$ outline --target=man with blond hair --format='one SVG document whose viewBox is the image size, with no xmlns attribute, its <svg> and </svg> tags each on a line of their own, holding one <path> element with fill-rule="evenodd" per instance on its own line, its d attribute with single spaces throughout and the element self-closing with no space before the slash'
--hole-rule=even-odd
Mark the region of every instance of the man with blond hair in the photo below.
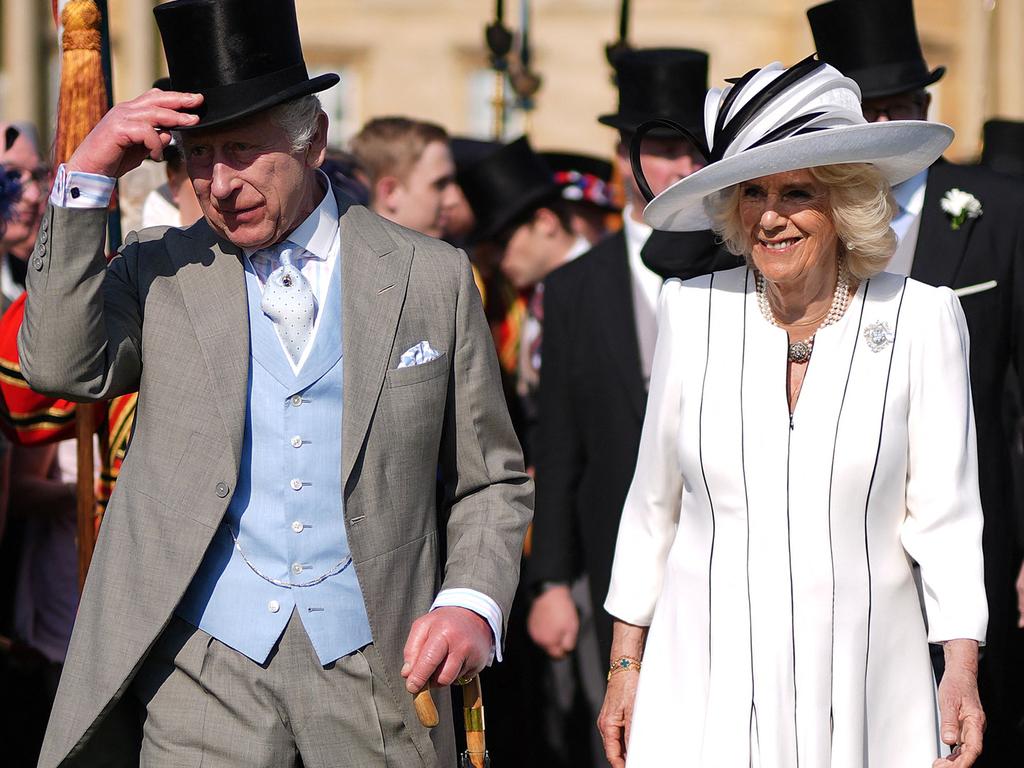
<svg viewBox="0 0 1024 768">
<path fill-rule="evenodd" d="M 384 117 L 370 120 L 352 140 L 351 149 L 370 194 L 370 207 L 376 213 L 389 220 L 432 237 L 440 237 L 444 231 L 447 215 L 459 201 L 454 181 L 455 169 L 446 131 L 436 124 L 403 117 Z"/>
</svg>

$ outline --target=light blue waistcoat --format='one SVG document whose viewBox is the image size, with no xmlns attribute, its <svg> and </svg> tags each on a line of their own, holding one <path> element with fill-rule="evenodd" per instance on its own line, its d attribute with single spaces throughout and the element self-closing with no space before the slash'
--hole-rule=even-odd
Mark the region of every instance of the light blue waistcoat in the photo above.
<svg viewBox="0 0 1024 768">
<path fill-rule="evenodd" d="M 271 321 L 260 309 L 261 289 L 250 265 L 246 266 L 251 358 L 245 428 L 239 473 L 231 502 L 200 567 L 177 611 L 181 617 L 258 663 L 264 664 L 295 608 L 321 662 L 325 665 L 371 642 L 371 631 L 344 528 L 341 480 L 343 378 L 340 263 L 335 266 L 312 349 L 298 375 L 294 374 Z M 316 584 L 304 587 L 276 585 L 255 573 L 290 585 L 309 584 L 347 562 L 347 567 Z"/>
</svg>

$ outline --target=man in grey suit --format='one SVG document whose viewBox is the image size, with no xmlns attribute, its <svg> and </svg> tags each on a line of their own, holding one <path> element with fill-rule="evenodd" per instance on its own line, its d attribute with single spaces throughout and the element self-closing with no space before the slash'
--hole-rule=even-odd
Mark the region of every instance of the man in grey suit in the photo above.
<svg viewBox="0 0 1024 768">
<path fill-rule="evenodd" d="M 183 0 L 156 6 L 174 91 L 152 91 L 112 109 L 59 172 L 29 265 L 29 297 L 19 341 L 22 369 L 33 388 L 89 401 L 140 389 L 133 440 L 102 527 L 39 765 L 453 766 L 455 757 L 446 685 L 499 657 L 533 494 L 502 398 L 495 355 L 468 262 L 459 251 L 378 218 L 329 185 L 317 168 L 324 158 L 327 121 L 313 93 L 337 82 L 336 75 L 307 78 L 292 4 L 275 0 Z M 108 266 L 103 256 L 104 207 L 114 179 L 165 147 L 177 130 L 205 217 L 188 229 L 134 233 Z M 417 722 L 410 694 L 432 682 L 443 726 L 430 732 Z M 440 521 L 434 502 L 439 462 L 451 507 Z"/>
</svg>

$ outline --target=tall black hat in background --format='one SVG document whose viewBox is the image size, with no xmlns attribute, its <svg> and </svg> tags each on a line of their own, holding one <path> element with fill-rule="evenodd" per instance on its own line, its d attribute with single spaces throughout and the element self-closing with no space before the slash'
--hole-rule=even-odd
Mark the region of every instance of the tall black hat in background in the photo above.
<svg viewBox="0 0 1024 768">
<path fill-rule="evenodd" d="M 593 156 L 566 152 L 546 152 L 539 153 L 552 170 L 554 180 L 561 191 L 561 197 L 569 202 L 588 204 L 603 210 L 618 212 L 620 208 L 615 204 L 611 186 L 613 171 L 612 163 Z"/>
<path fill-rule="evenodd" d="M 448 141 L 457 173 L 473 165 L 494 152 L 501 147 L 501 143 L 488 140 L 483 140 L 461 136 L 451 136 Z"/>
<path fill-rule="evenodd" d="M 339 81 L 337 74 L 326 74 L 310 79 L 303 58 L 293 0 L 175 0 L 154 7 L 154 12 L 164 46 L 172 90 L 202 93 L 205 102 L 195 111 L 201 119 L 189 129 L 213 127 L 236 120 L 296 98 L 327 89 Z"/>
<path fill-rule="evenodd" d="M 983 149 L 980 164 L 998 172 L 1024 178 L 1024 122 L 996 119 L 985 122 L 983 129 Z"/>
<path fill-rule="evenodd" d="M 615 71 L 615 81 L 619 94 L 618 112 L 599 117 L 599 122 L 626 132 L 633 132 L 643 123 L 653 118 L 666 118 L 674 121 L 698 135 L 703 136 L 703 114 L 705 97 L 708 89 L 708 54 L 702 51 L 689 49 L 641 49 L 624 51 L 613 60 Z M 672 131 L 652 130 L 651 135 L 675 135 Z"/>
<path fill-rule="evenodd" d="M 457 179 L 477 219 L 476 239 L 487 239 L 499 234 L 502 230 L 541 206 L 558 198 L 560 191 L 554 181 L 551 169 L 538 154 L 534 152 L 524 136 L 496 150 L 470 166 L 459 171 Z"/>
<path fill-rule="evenodd" d="M 942 66 L 930 71 L 925 62 L 917 33 L 912 0 L 834 0 L 809 8 L 807 14 L 819 58 L 857 82 L 865 99 L 890 96 L 920 89 L 938 81 L 946 71 Z"/>
</svg>

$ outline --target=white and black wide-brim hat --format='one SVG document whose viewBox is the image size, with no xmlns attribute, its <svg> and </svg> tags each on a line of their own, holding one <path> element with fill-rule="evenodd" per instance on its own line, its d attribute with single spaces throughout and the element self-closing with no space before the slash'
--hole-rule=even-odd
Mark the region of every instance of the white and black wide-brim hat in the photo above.
<svg viewBox="0 0 1024 768">
<path fill-rule="evenodd" d="M 644 212 L 645 221 L 657 230 L 694 231 L 711 228 L 704 202 L 707 197 L 742 182 L 768 175 L 819 166 L 848 163 L 872 163 L 891 185 L 907 180 L 936 161 L 952 141 L 954 131 L 946 125 L 921 121 L 866 122 L 861 113 L 860 92 L 856 83 L 831 66 L 811 57 L 787 69 L 777 62 L 750 72 L 724 89 L 711 89 L 706 96 L 704 116 L 707 144 L 690 137 L 698 147 L 704 145 L 708 165 L 653 197 L 640 169 L 639 144 L 647 126 L 638 129 L 631 152 L 634 176 L 649 202 Z"/>
</svg>

